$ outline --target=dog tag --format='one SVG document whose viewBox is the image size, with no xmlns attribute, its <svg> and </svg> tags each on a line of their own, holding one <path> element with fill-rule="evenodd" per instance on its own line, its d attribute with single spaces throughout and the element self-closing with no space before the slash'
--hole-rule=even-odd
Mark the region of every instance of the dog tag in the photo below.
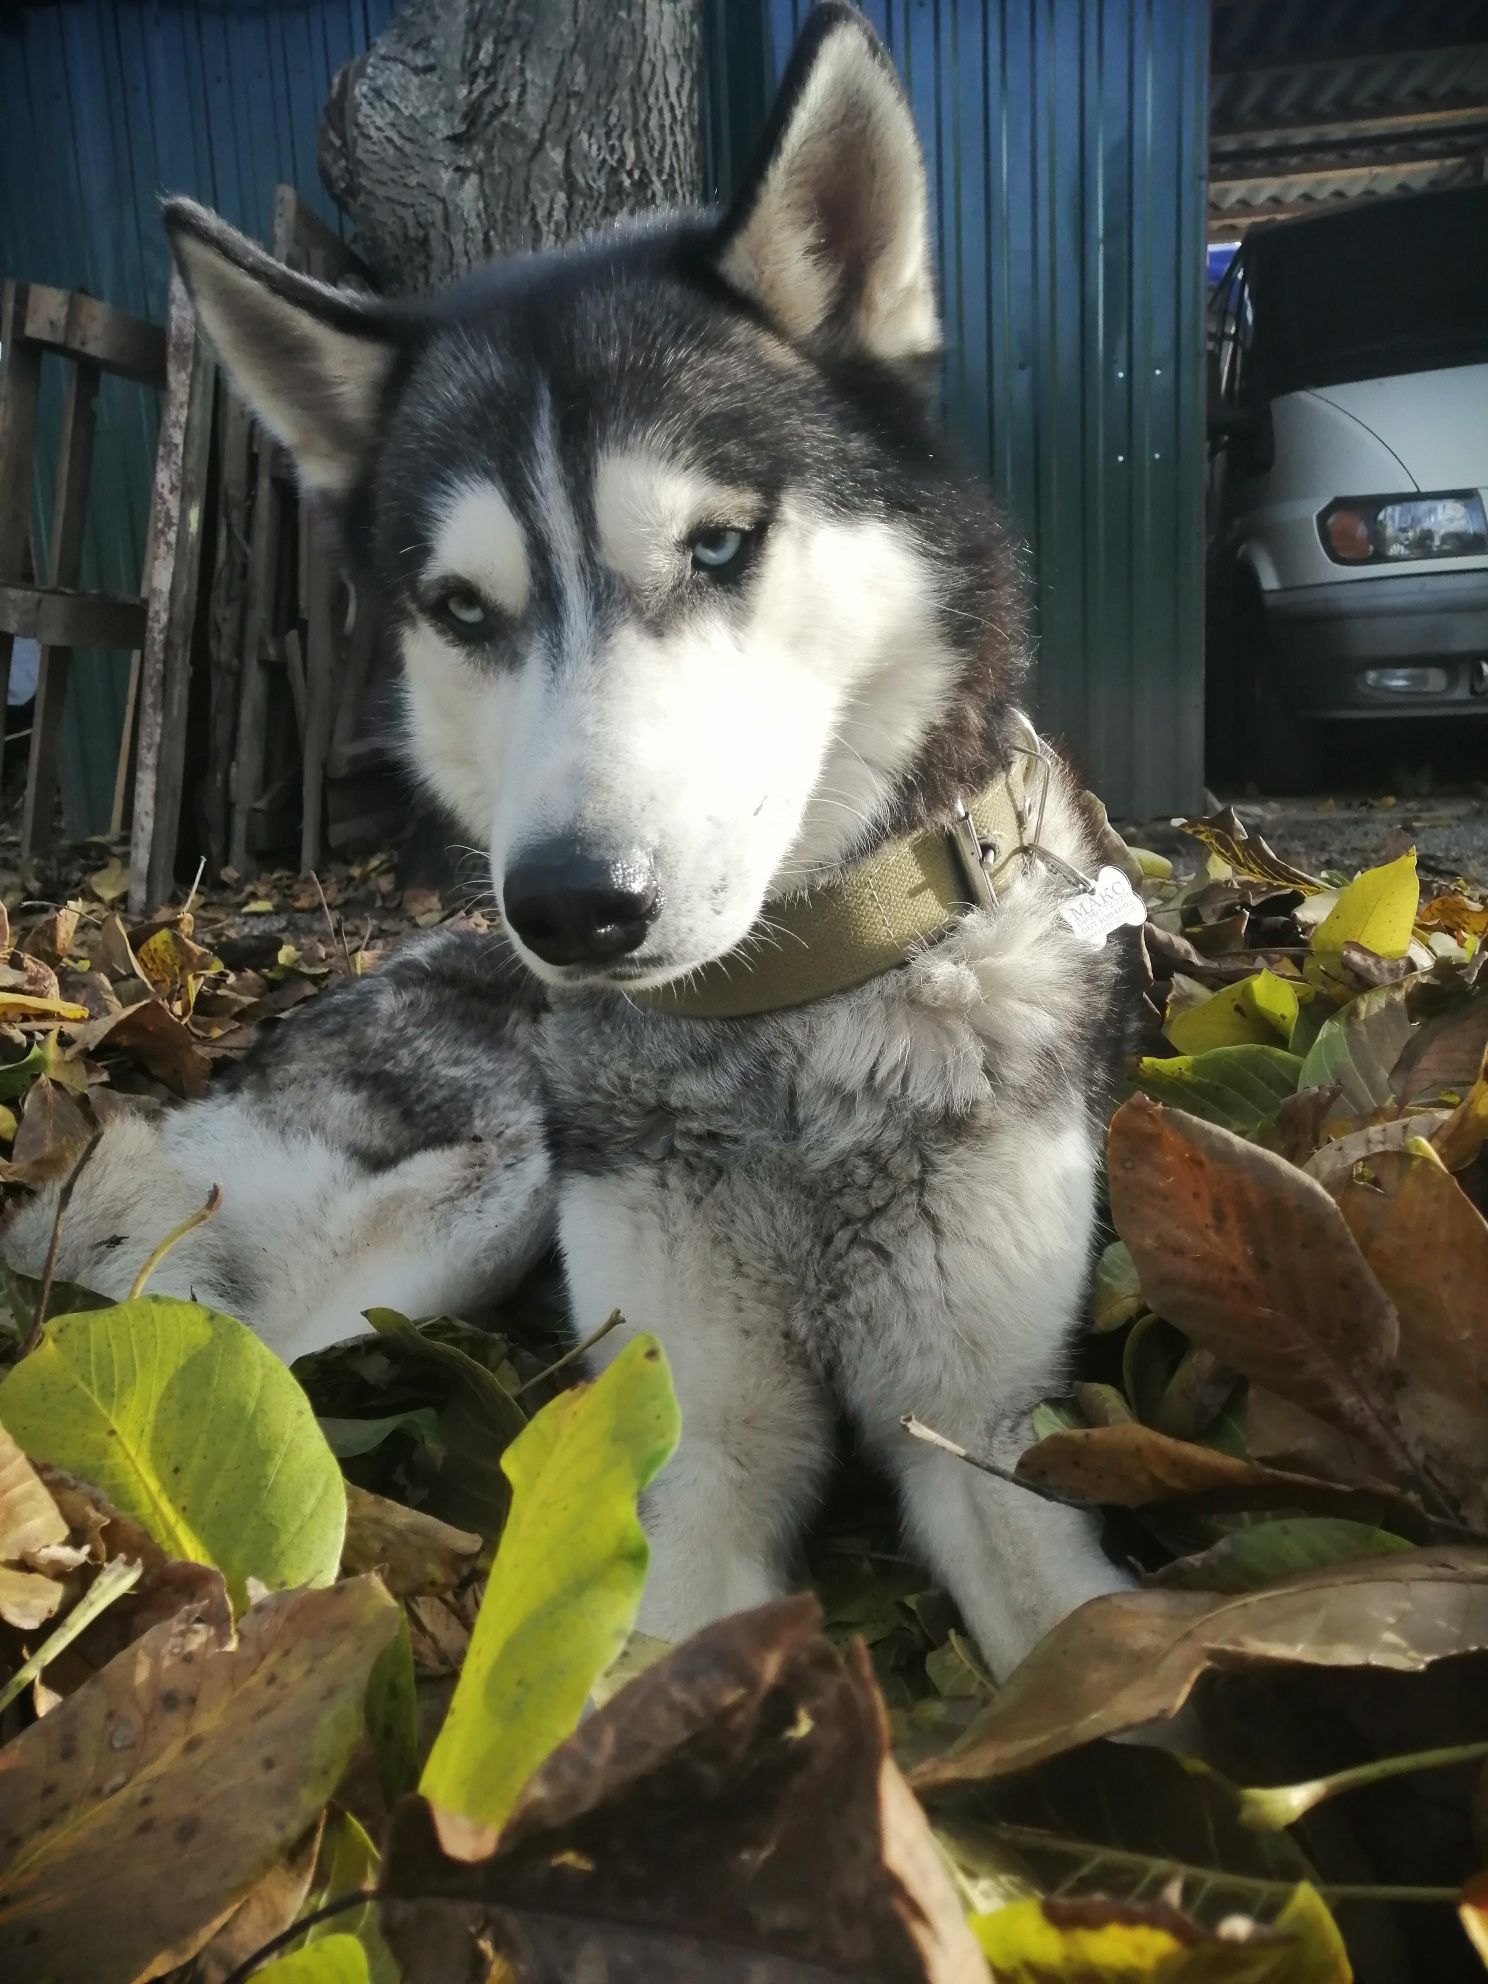
<svg viewBox="0 0 1488 1984">
<path fill-rule="evenodd" d="M 1060 906 L 1060 914 L 1078 938 L 1094 949 L 1101 949 L 1114 931 L 1124 926 L 1140 926 L 1146 921 L 1146 909 L 1126 875 L 1114 866 L 1101 867 L 1092 887 L 1066 899 Z"/>
</svg>

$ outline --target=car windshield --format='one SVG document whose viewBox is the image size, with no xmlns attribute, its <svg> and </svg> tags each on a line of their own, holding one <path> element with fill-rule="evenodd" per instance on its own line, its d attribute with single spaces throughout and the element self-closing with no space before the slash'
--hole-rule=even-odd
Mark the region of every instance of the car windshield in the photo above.
<svg viewBox="0 0 1488 1984">
<path fill-rule="evenodd" d="M 1294 227 L 1281 226 L 1259 243 L 1256 275 L 1258 327 L 1264 310 L 1265 375 L 1272 394 L 1488 360 L 1488 192 L 1487 188 L 1383 202 Z"/>
</svg>

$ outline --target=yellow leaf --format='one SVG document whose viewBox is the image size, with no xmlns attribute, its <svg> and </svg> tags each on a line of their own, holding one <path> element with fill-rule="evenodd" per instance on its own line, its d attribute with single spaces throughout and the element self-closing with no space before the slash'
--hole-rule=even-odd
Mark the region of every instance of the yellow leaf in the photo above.
<svg viewBox="0 0 1488 1984">
<path fill-rule="evenodd" d="M 1168 1018 L 1165 1028 L 1168 1037 L 1181 1054 L 1196 1054 L 1218 1046 L 1289 1043 L 1298 1015 L 1298 992 L 1295 985 L 1265 970 L 1235 984 L 1223 988 L 1201 1003 Z"/>
<path fill-rule="evenodd" d="M 106 904 L 111 904 L 123 896 L 128 889 L 129 879 L 127 866 L 115 855 L 104 867 L 90 875 L 88 879 L 90 888 L 97 899 Z"/>
<path fill-rule="evenodd" d="M 972 1931 L 1000 1984 L 1057 1984 L 1080 1984 L 1157 1977 L 1168 1960 L 1183 1955 L 1184 1945 L 1172 1928 L 1127 1920 L 1088 1921 L 1051 1919 L 1050 1907 L 1041 1899 L 1024 1899 L 969 1919 Z M 1112 1916 L 1126 1913 L 1109 1904 Z"/>
<path fill-rule="evenodd" d="M 38 997 L 18 993 L 0 992 L 0 1021 L 15 1019 L 26 1020 L 48 1018 L 72 1021 L 85 1021 L 90 1017 L 86 1008 L 64 1000 Z"/>
<path fill-rule="evenodd" d="M 1352 1974 L 1341 1935 L 1316 1890 L 1304 1883 L 1296 1888 L 1274 1924 L 1247 1924 L 1245 1933 L 1216 1936 L 1164 1905 L 1124 1904 L 1099 1897 L 1077 1900 L 1025 1899 L 970 1918 L 970 1925 L 998 1984 L 1133 1984 L 1145 1978 L 1156 1984 L 1350 1984 Z"/>
<path fill-rule="evenodd" d="M 1381 958 L 1403 957 L 1408 950 L 1420 898 L 1414 848 L 1392 862 L 1363 872 L 1341 892 L 1332 910 L 1314 932 L 1313 949 L 1322 953 L 1339 953 L 1347 943 L 1357 943 Z"/>
</svg>

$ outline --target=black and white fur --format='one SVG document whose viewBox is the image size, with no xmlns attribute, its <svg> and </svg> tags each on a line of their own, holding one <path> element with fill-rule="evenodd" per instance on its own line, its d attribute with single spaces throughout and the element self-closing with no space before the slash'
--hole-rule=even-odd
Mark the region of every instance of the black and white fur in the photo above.
<svg viewBox="0 0 1488 1984">
<path fill-rule="evenodd" d="M 627 997 L 770 935 L 770 904 L 910 827 L 939 825 L 1007 761 L 1026 643 L 1016 560 L 986 494 L 948 461 L 930 415 L 936 335 L 924 168 L 907 106 L 884 52 L 854 8 L 826 5 L 803 32 L 751 182 L 726 215 L 668 216 L 553 255 L 510 260 L 433 303 L 387 307 L 292 276 L 198 207 L 172 202 L 166 223 L 205 330 L 238 384 L 342 523 L 351 559 L 401 629 L 414 763 L 490 855 L 497 900 L 552 847 L 642 868 L 655 884 L 644 941 L 611 963 L 555 962 L 514 928 L 513 951 L 547 991 L 543 1017 L 524 1016 L 489 961 L 489 1009 L 436 945 L 293 1022 L 278 1060 L 168 1122 L 156 1161 L 191 1188 L 156 1200 L 143 1148 L 112 1165 L 106 1138 L 72 1212 L 65 1273 L 97 1279 L 97 1243 L 120 1225 L 146 1243 L 220 1177 L 228 1207 L 172 1271 L 244 1312 L 288 1355 L 347 1327 L 373 1299 L 426 1311 L 511 1279 L 555 1206 L 576 1331 L 589 1332 L 614 1308 L 665 1343 L 683 1408 L 682 1446 L 649 1498 L 652 1566 L 641 1624 L 669 1638 L 774 1594 L 830 1464 L 839 1411 L 900 1485 L 908 1528 L 1000 1674 L 1070 1608 L 1118 1583 L 1089 1520 L 958 1464 L 901 1431 L 907 1411 L 1008 1466 L 1027 1440 L 1030 1407 L 1062 1384 L 1089 1268 L 1122 946 L 1091 951 L 1059 919 L 1066 884 L 1038 865 L 1009 872 L 997 909 L 968 915 L 952 937 L 858 990 L 761 1018 L 705 1021 L 647 1013 Z M 429 981 L 419 1031 L 431 1083 L 471 1111 L 471 1125 L 409 1120 L 381 1165 L 357 1076 L 424 971 Z M 1074 789 L 1058 773 L 1047 804 L 1044 843 L 1086 869 L 1099 853 Z M 276 1202 L 324 1238 L 319 1250 L 282 1241 Z M 527 1042 L 541 1063 L 543 1155 Z"/>
</svg>

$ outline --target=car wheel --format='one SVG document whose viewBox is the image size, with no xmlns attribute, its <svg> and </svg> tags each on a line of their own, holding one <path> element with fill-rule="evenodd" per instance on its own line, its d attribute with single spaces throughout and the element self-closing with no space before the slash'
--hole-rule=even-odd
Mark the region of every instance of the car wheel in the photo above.
<svg viewBox="0 0 1488 1984">
<path fill-rule="evenodd" d="M 1319 775 L 1321 749 L 1317 723 L 1295 713 L 1281 689 L 1277 660 L 1269 636 L 1262 599 L 1257 589 L 1247 585 L 1238 591 L 1233 626 L 1231 714 L 1234 726 L 1230 754 L 1237 779 L 1254 783 L 1265 793 L 1302 793 L 1315 788 Z"/>
</svg>

